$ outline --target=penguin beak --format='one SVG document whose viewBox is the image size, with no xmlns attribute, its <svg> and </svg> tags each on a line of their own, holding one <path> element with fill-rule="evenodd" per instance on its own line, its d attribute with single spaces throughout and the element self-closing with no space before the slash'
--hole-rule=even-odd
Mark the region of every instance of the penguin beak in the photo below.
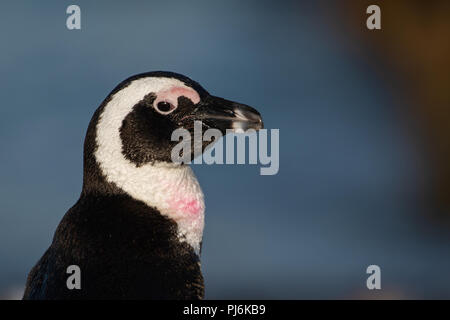
<svg viewBox="0 0 450 320">
<path fill-rule="evenodd" d="M 225 135 L 228 128 L 235 131 L 240 130 L 245 131 L 249 129 L 259 130 L 263 128 L 263 122 L 260 113 L 255 109 L 249 106 L 221 98 L 219 97 L 209 96 L 204 99 L 195 113 L 196 120 L 201 120 L 207 127 L 219 129 Z"/>
</svg>

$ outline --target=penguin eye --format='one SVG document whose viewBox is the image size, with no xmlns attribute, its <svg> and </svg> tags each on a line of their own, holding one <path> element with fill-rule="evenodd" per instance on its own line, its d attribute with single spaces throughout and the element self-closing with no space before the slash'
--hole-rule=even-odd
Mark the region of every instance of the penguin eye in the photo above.
<svg viewBox="0 0 450 320">
<path fill-rule="evenodd" d="M 172 111 L 176 109 L 176 107 L 172 104 L 166 101 L 161 101 L 157 103 L 156 107 L 155 107 L 158 112 L 162 114 L 168 114 L 172 112 Z"/>
</svg>

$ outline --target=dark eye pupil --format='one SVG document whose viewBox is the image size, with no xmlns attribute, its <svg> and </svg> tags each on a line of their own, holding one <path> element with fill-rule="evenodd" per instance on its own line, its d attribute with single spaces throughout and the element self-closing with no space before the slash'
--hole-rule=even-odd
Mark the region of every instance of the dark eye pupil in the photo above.
<svg viewBox="0 0 450 320">
<path fill-rule="evenodd" d="M 167 102 L 161 101 L 163 102 L 159 102 L 157 105 L 158 110 L 162 111 L 163 112 L 167 112 L 171 110 L 171 104 Z"/>
</svg>

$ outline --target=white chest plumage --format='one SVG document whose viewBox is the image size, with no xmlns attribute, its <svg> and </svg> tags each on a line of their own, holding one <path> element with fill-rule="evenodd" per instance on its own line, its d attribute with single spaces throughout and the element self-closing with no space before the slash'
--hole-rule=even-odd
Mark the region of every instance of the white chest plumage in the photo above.
<svg viewBox="0 0 450 320">
<path fill-rule="evenodd" d="M 181 87 L 185 85 L 177 79 L 144 78 L 134 81 L 125 88 L 114 94 L 103 110 L 96 127 L 96 142 L 97 146 L 95 157 L 107 181 L 113 183 L 132 197 L 145 203 L 149 206 L 155 208 L 163 215 L 172 219 L 177 223 L 179 239 L 191 245 L 198 254 L 200 247 L 204 224 L 204 205 L 203 194 L 196 178 L 189 166 L 162 162 L 138 166 L 125 158 L 122 152 L 122 141 L 120 137 L 120 129 L 123 120 L 132 110 L 133 106 L 141 100 L 149 92 L 149 88 L 156 91 L 167 90 L 174 86 Z"/>
</svg>

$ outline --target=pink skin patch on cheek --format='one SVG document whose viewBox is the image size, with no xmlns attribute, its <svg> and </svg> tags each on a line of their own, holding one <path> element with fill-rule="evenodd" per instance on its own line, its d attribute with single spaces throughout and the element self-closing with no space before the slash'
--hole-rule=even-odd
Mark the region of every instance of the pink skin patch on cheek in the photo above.
<svg viewBox="0 0 450 320">
<path fill-rule="evenodd" d="M 176 199 L 172 199 L 169 203 L 170 208 L 175 211 L 178 212 L 190 215 L 191 216 L 196 216 L 200 214 L 201 210 L 201 206 L 198 200 L 189 198 L 181 198 Z"/>
</svg>

